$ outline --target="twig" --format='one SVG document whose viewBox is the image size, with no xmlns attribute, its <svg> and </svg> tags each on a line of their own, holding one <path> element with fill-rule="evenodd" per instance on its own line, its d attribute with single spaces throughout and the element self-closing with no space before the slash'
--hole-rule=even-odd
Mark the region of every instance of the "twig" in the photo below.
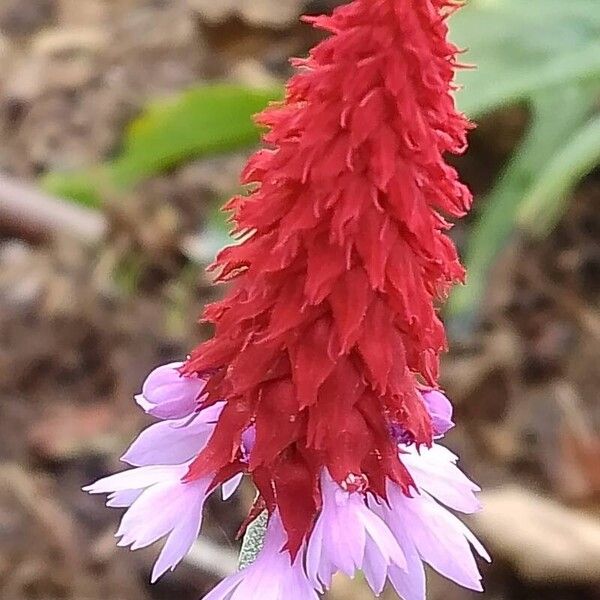
<svg viewBox="0 0 600 600">
<path fill-rule="evenodd" d="M 54 237 L 68 236 L 73 237 L 87 244 L 95 244 L 101 240 L 107 229 L 107 223 L 102 215 L 92 210 L 58 199 L 46 194 L 27 184 L 0 173 L 0 223 L 2 227 L 9 229 L 29 239 L 42 240 Z"/>
<path fill-rule="evenodd" d="M 490 547 L 492 554 L 509 562 L 526 579 L 539 582 L 555 581 L 585 583 L 600 581 L 600 525 L 596 519 L 582 511 L 564 506 L 553 500 L 538 495 L 518 486 L 513 486 L 481 494 L 484 510 L 475 517 L 474 527 Z"/>
<path fill-rule="evenodd" d="M 73 238 L 84 244 L 91 246 L 100 243 L 108 231 L 108 220 L 99 212 L 47 194 L 26 183 L 0 173 L 0 228 L 22 238 L 36 242 L 65 237 Z M 182 253 L 192 261 L 202 264 L 212 261 L 211 245 L 206 243 L 202 235 L 192 234 L 183 237 L 180 246 Z"/>
</svg>

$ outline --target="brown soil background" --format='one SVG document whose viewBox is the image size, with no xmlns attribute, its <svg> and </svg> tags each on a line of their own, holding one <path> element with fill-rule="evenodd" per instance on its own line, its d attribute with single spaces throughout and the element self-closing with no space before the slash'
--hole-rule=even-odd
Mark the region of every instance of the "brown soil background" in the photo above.
<svg viewBox="0 0 600 600">
<path fill-rule="evenodd" d="M 211 502 L 204 532 L 212 545 L 153 587 L 147 581 L 154 550 L 131 553 L 113 545 L 118 511 L 105 509 L 101 500 L 81 494 L 80 486 L 117 467 L 119 454 L 146 421 L 131 401 L 146 373 L 156 364 L 180 357 L 206 333 L 191 324 L 205 302 L 223 291 L 211 288 L 202 269 L 184 257 L 178 247 L 183 235 L 202 229 L 207 213 L 235 187 L 244 155 L 231 155 L 197 161 L 141 185 L 127 197 L 107 198 L 108 233 L 101 245 L 90 248 L 65 236 L 51 242 L 34 243 L 28 231 L 4 225 L 0 209 L 0 598 L 6 600 L 184 600 L 200 598 L 216 581 L 215 574 L 236 551 L 235 532 L 252 494 L 249 489 L 227 503 Z M 457 406 L 457 429 L 447 443 L 461 454 L 463 467 L 483 485 L 486 512 L 470 521 L 496 556 L 493 566 L 484 568 L 487 590 L 481 597 L 492 600 L 590 600 L 600 598 L 600 403 L 596 395 L 600 382 L 600 173 L 591 174 L 579 187 L 561 224 L 547 240 L 533 243 L 517 232 L 493 270 L 479 328 L 468 336 L 455 336 L 444 366 L 444 384 Z M 203 81 L 226 79 L 254 84 L 280 81 L 288 72 L 287 57 L 304 54 L 317 35 L 295 19 L 301 10 L 326 11 L 335 2 L 283 0 L 0 0 L 0 172 L 30 183 L 49 170 L 91 166 L 116 152 L 124 127 L 146 103 Z M 526 113 L 514 109 L 488 117 L 472 136 L 472 149 L 457 163 L 478 197 L 484 193 L 520 137 Z M 430 599 L 467 600 L 478 596 L 431 576 Z M 352 600 L 369 597 L 360 581 L 338 581 L 331 597 Z M 136 271 L 135 290 L 125 294 L 113 274 Z M 460 243 L 468 234 L 468 224 L 455 231 Z"/>
</svg>

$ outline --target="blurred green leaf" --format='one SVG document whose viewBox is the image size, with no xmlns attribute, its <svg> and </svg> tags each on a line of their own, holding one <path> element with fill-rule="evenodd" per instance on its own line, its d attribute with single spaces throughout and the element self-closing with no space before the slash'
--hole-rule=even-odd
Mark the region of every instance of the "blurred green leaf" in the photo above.
<svg viewBox="0 0 600 600">
<path fill-rule="evenodd" d="M 282 88 L 258 89 L 238 85 L 220 84 L 203 86 L 189 90 L 170 100 L 150 105 L 127 129 L 122 150 L 114 160 L 99 167 L 73 172 L 51 173 L 42 178 L 40 185 L 49 192 L 85 205 L 97 207 L 101 205 L 102 189 L 111 187 L 119 189 L 131 186 L 145 178 L 165 171 L 187 161 L 203 156 L 231 151 L 251 146 L 259 141 L 260 131 L 253 121 L 253 116 L 262 110 L 272 101 L 281 98 L 283 93 Z"/>
<path fill-rule="evenodd" d="M 457 77 L 464 88 L 458 95 L 459 106 L 471 117 L 476 117 L 502 106 L 529 99 L 538 92 L 548 87 L 570 85 L 585 81 L 600 79 L 600 4 L 594 0 L 472 0 L 450 20 L 452 38 L 458 46 L 467 49 L 463 59 L 466 63 L 476 65 L 475 69 L 462 70 Z"/>
<path fill-rule="evenodd" d="M 465 258 L 468 275 L 467 285 L 456 288 L 450 299 L 449 310 L 451 315 L 461 314 L 466 315 L 474 310 L 484 293 L 488 270 L 509 238 L 517 222 L 517 215 L 527 190 L 537 189 L 542 178 L 545 167 L 565 140 L 587 120 L 597 94 L 589 89 L 567 88 L 540 95 L 533 101 L 531 121 L 528 131 L 489 195 L 482 203 L 482 208 L 473 225 L 468 240 Z"/>
<path fill-rule="evenodd" d="M 227 246 L 239 243 L 229 234 L 233 228 L 233 224 L 229 222 L 229 214 L 220 209 L 221 202 L 219 202 L 209 211 L 200 241 L 202 245 L 197 249 L 199 256 L 203 256 L 205 260 L 203 262 L 209 263 L 213 261 L 220 250 Z"/>
<path fill-rule="evenodd" d="M 519 224 L 538 236 L 544 236 L 552 230 L 564 212 L 566 198 L 581 178 L 590 173 L 600 162 L 600 116 L 596 116 L 560 144 L 557 152 L 541 170 L 533 187 L 529 190 L 520 206 L 518 217 Z"/>
<path fill-rule="evenodd" d="M 250 146 L 258 142 L 261 133 L 253 121 L 253 116 L 265 108 L 269 102 L 281 98 L 282 88 L 257 89 L 244 86 L 223 84 L 206 86 L 193 89 L 170 101 L 152 105 L 137 119 L 131 123 L 125 135 L 123 151 L 112 164 L 112 169 L 118 182 L 129 185 L 143 178 L 169 169 L 187 160 L 207 155 L 217 154 Z"/>
<path fill-rule="evenodd" d="M 594 0 L 472 0 L 451 19 L 452 39 L 467 50 L 463 58 L 466 63 L 476 64 L 476 68 L 459 72 L 459 82 L 465 87 L 458 95 L 459 106 L 471 117 L 477 117 L 493 110 L 520 102 L 530 104 L 532 116 L 528 131 L 488 196 L 483 202 L 468 239 L 465 260 L 468 272 L 468 284 L 455 289 L 449 304 L 450 314 L 455 321 L 471 322 L 485 290 L 489 269 L 509 238 L 518 222 L 537 234 L 547 233 L 561 214 L 568 191 L 600 160 L 593 146 L 594 125 L 580 133 L 566 148 L 563 144 L 591 118 L 600 88 L 600 2 Z"/>
<path fill-rule="evenodd" d="M 58 197 L 70 200 L 78 204 L 92 208 L 100 208 L 102 204 L 101 196 L 94 182 L 98 180 L 98 176 L 93 169 L 84 171 L 68 172 L 52 172 L 47 174 L 41 178 L 40 183 L 41 187 L 49 193 Z"/>
</svg>

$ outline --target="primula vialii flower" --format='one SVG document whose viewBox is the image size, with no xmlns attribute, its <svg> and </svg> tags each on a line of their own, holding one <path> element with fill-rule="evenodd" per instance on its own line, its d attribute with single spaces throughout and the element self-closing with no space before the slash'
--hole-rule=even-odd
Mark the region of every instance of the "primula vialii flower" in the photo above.
<svg viewBox="0 0 600 600">
<path fill-rule="evenodd" d="M 267 510 L 269 518 L 264 544 L 255 561 L 221 583 L 207 596 L 212 600 L 247 598 L 289 600 L 315 598 L 330 586 L 334 573 L 353 575 L 360 569 L 376 595 L 388 580 L 404 600 L 421 600 L 425 594 L 424 562 L 464 587 L 482 589 L 472 549 L 487 560 L 485 549 L 449 509 L 465 513 L 477 511 L 476 488 L 456 466 L 457 458 L 437 442 L 452 426 L 452 406 L 438 387 L 438 360 L 446 345 L 445 332 L 434 306 L 464 274 L 448 234 L 448 218 L 464 216 L 472 198 L 443 154 L 464 152 L 469 122 L 456 110 L 453 96 L 457 49 L 447 41 L 447 18 L 457 6 L 450 0 L 354 0 L 329 16 L 306 19 L 331 34 L 303 60 L 294 61 L 300 72 L 289 81 L 285 102 L 262 112 L 258 121 L 268 128 L 266 147 L 251 158 L 243 174 L 243 183 L 254 184 L 254 192 L 229 201 L 236 232 L 245 241 L 222 251 L 213 267 L 219 281 L 232 282 L 226 299 L 207 307 L 204 318 L 215 325 L 215 336 L 195 349 L 185 363 L 162 366 L 149 376 L 138 399 L 139 406 L 162 421 L 145 430 L 122 458 L 134 468 L 89 485 L 88 492 L 109 494 L 110 506 L 128 507 L 119 529 L 120 544 L 140 549 L 164 537 L 165 544 L 154 569 L 153 580 L 181 562 L 200 530 L 206 496 L 219 487 L 227 498 L 246 473 L 259 491 L 248 521 Z"/>
</svg>

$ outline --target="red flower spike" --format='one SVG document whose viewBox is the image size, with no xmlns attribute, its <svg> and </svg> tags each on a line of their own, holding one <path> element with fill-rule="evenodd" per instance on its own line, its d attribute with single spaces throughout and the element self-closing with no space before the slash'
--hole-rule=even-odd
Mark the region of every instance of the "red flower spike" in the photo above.
<svg viewBox="0 0 600 600">
<path fill-rule="evenodd" d="M 332 35 L 312 50 L 308 59 L 294 61 L 300 72 L 289 81 L 285 103 L 269 108 L 256 119 L 270 130 L 264 137 L 271 148 L 258 151 L 245 168 L 243 182 L 257 184 L 255 192 L 228 202 L 238 235 L 248 234 L 245 241 L 220 253 L 213 267 L 220 281 L 234 281 L 227 298 L 207 308 L 204 318 L 215 325 L 214 338 L 196 348 L 182 370 L 188 374 L 211 374 L 204 406 L 224 399 L 226 403 L 211 441 L 190 467 L 188 480 L 212 473 L 231 475 L 237 469 L 248 468 L 262 496 L 257 506 L 279 511 L 288 536 L 288 548 L 295 554 L 310 531 L 319 506 L 319 475 L 325 467 L 341 486 L 359 487 L 384 499 L 386 479 L 396 481 L 409 495 L 412 481 L 398 456 L 392 426 L 403 430 L 417 445 L 432 443 L 432 425 L 418 388 L 420 380 L 436 387 L 439 355 L 446 347 L 445 332 L 433 306 L 464 274 L 447 232 L 446 216 L 461 217 L 470 208 L 471 195 L 444 159 L 445 152 L 464 152 L 469 122 L 456 110 L 452 95 L 457 49 L 447 41 L 446 17 L 458 4 L 449 0 L 356 0 L 325 17 L 305 19 Z M 253 448 L 243 449 L 240 438 L 247 427 L 257 428 Z M 245 468 L 242 453 L 251 452 Z"/>
</svg>

